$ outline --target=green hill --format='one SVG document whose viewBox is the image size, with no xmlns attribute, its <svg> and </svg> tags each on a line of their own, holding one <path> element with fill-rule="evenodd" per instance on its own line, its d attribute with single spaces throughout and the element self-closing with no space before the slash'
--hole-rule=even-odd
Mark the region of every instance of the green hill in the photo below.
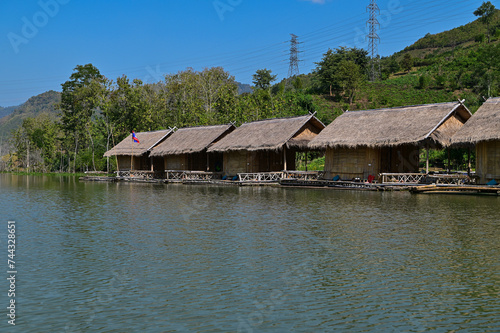
<svg viewBox="0 0 500 333">
<path fill-rule="evenodd" d="M 55 108 L 55 104 L 60 102 L 60 92 L 48 91 L 39 95 L 32 97 L 20 106 L 16 107 L 14 111 L 0 119 L 0 137 L 5 138 L 10 137 L 12 131 L 16 129 L 21 125 L 23 120 L 30 117 L 35 117 L 40 114 L 46 113 L 55 117 L 58 113 Z"/>
</svg>

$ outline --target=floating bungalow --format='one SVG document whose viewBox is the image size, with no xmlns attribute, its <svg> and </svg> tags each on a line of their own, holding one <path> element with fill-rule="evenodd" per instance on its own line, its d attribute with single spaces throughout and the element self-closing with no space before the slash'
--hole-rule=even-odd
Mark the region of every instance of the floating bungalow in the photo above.
<svg viewBox="0 0 500 333">
<path fill-rule="evenodd" d="M 183 128 L 179 129 L 166 140 L 156 146 L 151 152 L 150 156 L 162 159 L 161 169 L 171 173 L 175 177 L 180 173 L 187 171 L 222 172 L 223 168 L 223 158 L 222 153 L 212 152 L 214 153 L 207 153 L 207 149 L 230 133 L 236 128 L 233 124 L 225 125 L 206 126 Z"/>
<path fill-rule="evenodd" d="M 465 125 L 452 137 L 452 145 L 462 146 L 475 147 L 476 151 L 476 174 L 479 184 L 486 184 L 494 180 L 500 183 L 500 97 L 490 98 L 485 102 Z"/>
<path fill-rule="evenodd" d="M 207 152 L 223 154 L 223 171 L 226 177 L 243 174 L 272 173 L 295 169 L 295 153 L 309 150 L 308 143 L 324 129 L 325 125 L 313 115 L 295 117 L 271 119 L 245 123 L 239 127 L 209 148 Z M 268 180 L 276 180 L 272 174 Z"/>
<path fill-rule="evenodd" d="M 325 161 L 325 179 L 346 180 L 376 180 L 380 174 L 390 174 L 402 182 L 417 182 L 419 177 L 419 155 L 420 149 L 427 149 L 427 157 L 429 148 L 440 148 L 447 147 L 451 142 L 451 138 L 472 115 L 461 100 L 460 102 L 410 106 L 372 110 L 346 112 L 334 121 L 309 143 L 310 149 L 321 149 L 326 150 Z"/>
<path fill-rule="evenodd" d="M 139 142 L 134 142 L 131 134 L 103 155 L 106 157 L 116 156 L 117 162 L 117 175 L 127 177 L 137 175 L 145 176 L 147 178 L 152 178 L 154 170 L 161 170 L 163 166 L 163 160 L 153 159 L 150 155 L 151 150 L 166 139 L 173 133 L 173 129 L 135 133 L 136 137 Z"/>
</svg>

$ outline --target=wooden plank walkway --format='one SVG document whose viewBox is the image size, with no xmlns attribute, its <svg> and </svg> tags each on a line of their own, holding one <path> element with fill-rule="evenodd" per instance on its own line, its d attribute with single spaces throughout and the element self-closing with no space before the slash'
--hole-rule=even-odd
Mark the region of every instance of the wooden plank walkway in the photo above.
<svg viewBox="0 0 500 333">
<path fill-rule="evenodd" d="M 486 195 L 500 195 L 500 186 L 482 186 L 474 185 L 470 186 L 464 185 L 434 185 L 416 186 L 410 188 L 410 192 L 414 194 L 463 194 Z"/>
</svg>

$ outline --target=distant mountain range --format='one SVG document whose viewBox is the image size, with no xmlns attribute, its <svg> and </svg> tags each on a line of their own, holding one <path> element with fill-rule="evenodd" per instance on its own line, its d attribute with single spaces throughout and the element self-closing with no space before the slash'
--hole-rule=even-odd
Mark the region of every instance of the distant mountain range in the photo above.
<svg viewBox="0 0 500 333">
<path fill-rule="evenodd" d="M 19 106 L 15 106 L 4 108 L 0 108 L 0 137 L 7 138 L 11 136 L 11 133 L 21 125 L 24 119 L 31 117 L 35 117 L 40 114 L 45 113 L 53 115 L 56 117 L 57 113 L 55 108 L 55 104 L 59 103 L 61 98 L 59 92 L 53 91 L 52 90 L 30 98 L 26 102 Z"/>
<path fill-rule="evenodd" d="M 240 94 L 247 93 L 251 93 L 253 91 L 252 86 L 248 84 L 244 84 L 239 82 L 237 82 L 238 86 L 238 93 Z"/>
<path fill-rule="evenodd" d="M 2 118 L 12 113 L 15 109 L 19 107 L 20 106 L 11 106 L 7 107 L 0 107 L 0 118 Z"/>
</svg>

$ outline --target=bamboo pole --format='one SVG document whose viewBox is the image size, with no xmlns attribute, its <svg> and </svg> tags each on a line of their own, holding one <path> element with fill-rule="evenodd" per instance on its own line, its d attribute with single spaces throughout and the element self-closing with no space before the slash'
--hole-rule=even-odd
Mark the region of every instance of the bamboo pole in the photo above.
<svg viewBox="0 0 500 333">
<path fill-rule="evenodd" d="M 447 149 L 447 157 L 448 161 L 447 166 L 447 172 L 450 173 L 451 171 L 451 166 L 450 155 L 450 151 L 447 147 L 446 151 Z"/>
<path fill-rule="evenodd" d="M 468 151 L 468 155 L 467 153 L 468 159 L 468 167 L 467 172 L 468 170 L 468 175 L 470 178 L 471 174 L 471 150 L 469 146 Z"/>
<path fill-rule="evenodd" d="M 286 146 L 284 146 L 283 149 L 284 167 L 284 171 L 287 171 L 287 161 L 286 156 L 287 158 L 286 153 Z"/>
<path fill-rule="evenodd" d="M 426 174 L 429 174 L 429 148 L 427 145 L 426 150 Z"/>
</svg>

